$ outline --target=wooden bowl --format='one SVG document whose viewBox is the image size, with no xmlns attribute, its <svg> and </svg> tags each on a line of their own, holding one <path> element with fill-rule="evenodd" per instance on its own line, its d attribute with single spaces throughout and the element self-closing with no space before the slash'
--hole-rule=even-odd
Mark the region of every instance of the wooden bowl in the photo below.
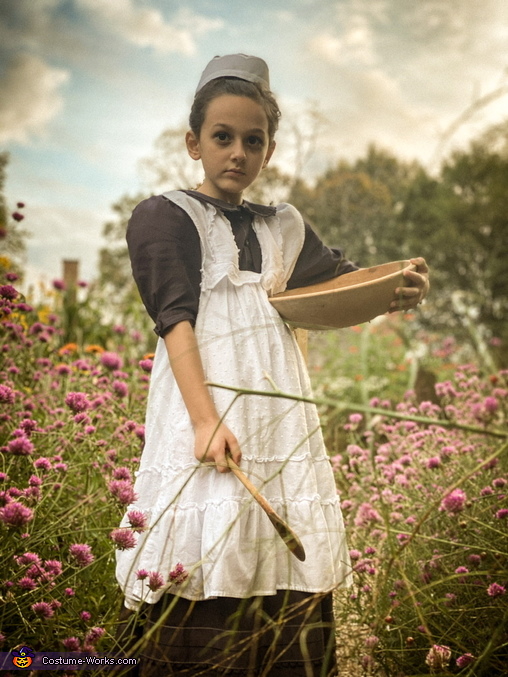
<svg viewBox="0 0 508 677">
<path fill-rule="evenodd" d="M 288 324 L 298 327 L 309 329 L 343 328 L 367 322 L 378 316 L 388 312 L 390 304 L 395 298 L 395 288 L 405 286 L 403 272 L 407 270 L 414 270 L 415 266 L 406 260 L 387 263 L 349 273 L 318 284 L 289 290 L 270 297 L 270 302 Z"/>
</svg>

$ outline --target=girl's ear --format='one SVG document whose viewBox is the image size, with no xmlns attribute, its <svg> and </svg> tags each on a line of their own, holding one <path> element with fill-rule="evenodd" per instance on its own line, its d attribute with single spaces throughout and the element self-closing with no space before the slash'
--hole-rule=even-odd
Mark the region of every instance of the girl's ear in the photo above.
<svg viewBox="0 0 508 677">
<path fill-rule="evenodd" d="M 199 141 L 195 135 L 193 131 L 187 131 L 185 138 L 186 144 L 189 156 L 194 160 L 200 160 L 201 156 Z"/>
<path fill-rule="evenodd" d="M 262 166 L 263 170 L 266 167 L 271 157 L 272 156 L 276 146 L 276 142 L 273 140 L 270 144 L 266 155 Z"/>
</svg>

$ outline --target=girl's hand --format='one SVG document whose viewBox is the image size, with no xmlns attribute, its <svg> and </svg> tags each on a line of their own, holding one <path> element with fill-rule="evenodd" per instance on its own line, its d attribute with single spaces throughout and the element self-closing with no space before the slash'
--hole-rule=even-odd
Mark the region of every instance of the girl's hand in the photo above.
<svg viewBox="0 0 508 677">
<path fill-rule="evenodd" d="M 430 287 L 429 280 L 429 269 L 424 259 L 420 257 L 409 260 L 416 266 L 416 270 L 412 271 L 411 270 L 404 272 L 404 276 L 408 282 L 407 286 L 397 288 L 395 291 L 395 297 L 390 306 L 389 312 L 406 311 L 415 308 L 424 299 L 428 292 Z"/>
<path fill-rule="evenodd" d="M 237 439 L 225 424 L 218 421 L 211 421 L 197 424 L 195 427 L 195 442 L 194 453 L 197 459 L 201 462 L 211 462 L 216 464 L 217 471 L 222 473 L 231 472 L 228 465 L 226 456 L 229 452 L 235 463 L 239 465 L 241 460 L 241 451 Z"/>
</svg>

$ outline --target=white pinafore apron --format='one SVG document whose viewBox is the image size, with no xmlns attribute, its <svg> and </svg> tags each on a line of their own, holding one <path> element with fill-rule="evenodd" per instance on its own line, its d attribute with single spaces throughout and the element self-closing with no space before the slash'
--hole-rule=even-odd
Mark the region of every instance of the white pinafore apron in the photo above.
<svg viewBox="0 0 508 677">
<path fill-rule="evenodd" d="M 266 515 L 232 473 L 218 473 L 215 468 L 201 465 L 194 456 L 194 432 L 170 366 L 164 342 L 159 338 L 152 372 L 146 419 L 146 441 L 135 483 L 136 502 L 127 508 L 144 511 L 151 527 L 137 536 L 137 548 L 117 552 L 117 578 L 125 594 L 125 605 L 136 609 L 141 601 L 156 603 L 165 591 L 195 600 L 223 597 L 247 598 L 256 595 L 274 595 L 279 589 L 322 593 L 350 582 L 350 565 L 340 504 L 315 405 L 268 396 L 245 395 L 235 399 L 235 392 L 211 387 L 211 394 L 218 411 L 237 438 L 242 452 L 241 466 L 279 514 L 289 523 L 304 545 L 307 560 L 300 562 L 288 551 Z M 195 331 L 207 381 L 240 388 L 273 392 L 272 380 L 280 391 L 309 397 L 311 390 L 306 367 L 293 335 L 269 302 L 268 296 L 284 290 L 303 245 L 304 225 L 300 214 L 289 204 L 278 205 L 275 217 L 255 216 L 253 226 L 262 250 L 262 273 L 238 270 L 238 251 L 229 221 L 220 210 L 177 190 L 164 195 L 188 213 L 200 235 L 202 262 L 201 294 Z M 190 575 L 183 586 L 170 585 L 153 592 L 135 574 L 140 569 L 159 572 L 166 580 L 177 563 L 182 563 Z M 128 526 L 127 514 L 120 525 Z"/>
</svg>

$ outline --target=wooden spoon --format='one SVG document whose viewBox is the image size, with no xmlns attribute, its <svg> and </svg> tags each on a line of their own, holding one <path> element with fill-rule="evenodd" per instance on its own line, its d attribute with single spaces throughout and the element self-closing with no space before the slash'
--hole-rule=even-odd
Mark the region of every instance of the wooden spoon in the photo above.
<svg viewBox="0 0 508 677">
<path fill-rule="evenodd" d="M 228 454 L 227 461 L 230 468 L 235 475 L 241 482 L 266 513 L 279 535 L 293 555 L 301 561 L 305 561 L 306 555 L 302 544 L 300 540 L 289 526 L 276 512 L 264 497 L 260 493 L 253 483 L 251 482 Z"/>
</svg>

